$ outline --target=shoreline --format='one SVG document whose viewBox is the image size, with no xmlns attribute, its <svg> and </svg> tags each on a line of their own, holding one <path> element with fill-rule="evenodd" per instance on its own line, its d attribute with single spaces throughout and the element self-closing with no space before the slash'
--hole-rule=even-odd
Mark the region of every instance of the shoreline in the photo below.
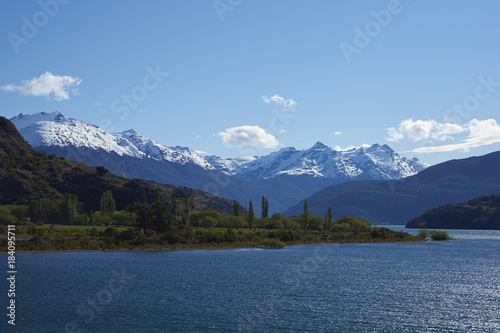
<svg viewBox="0 0 500 333">
<path fill-rule="evenodd" d="M 205 246 L 180 248 L 136 248 L 130 249 L 126 248 L 110 249 L 73 249 L 63 250 L 59 249 L 51 250 L 35 250 L 31 251 L 27 250 L 17 250 L 15 254 L 31 254 L 54 253 L 72 253 L 89 252 L 87 253 L 96 252 L 152 252 L 183 251 L 206 250 L 224 250 L 247 249 L 280 250 L 278 249 L 270 249 L 261 245 L 256 246 L 245 246 L 209 247 Z M 420 243 L 430 242 L 430 240 L 423 240 L 421 241 L 406 241 L 396 242 L 392 241 L 388 242 L 358 242 L 336 243 L 327 243 L 323 242 L 317 243 L 291 244 L 285 244 L 285 247 L 304 246 L 333 245 L 359 245 L 382 244 L 397 244 Z M 7 251 L 0 251 L 0 254 L 7 254 Z"/>
</svg>

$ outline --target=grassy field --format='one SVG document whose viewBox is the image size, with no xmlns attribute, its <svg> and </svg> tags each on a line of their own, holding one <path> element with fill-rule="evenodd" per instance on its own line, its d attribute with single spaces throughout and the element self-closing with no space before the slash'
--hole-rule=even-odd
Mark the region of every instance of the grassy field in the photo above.
<svg viewBox="0 0 500 333">
<path fill-rule="evenodd" d="M 404 233 L 394 231 L 384 228 L 365 226 L 364 230 L 358 229 L 342 223 L 335 230 L 327 231 L 293 229 L 233 228 L 175 227 L 159 234 L 150 230 L 145 233 L 132 227 L 98 226 L 53 225 L 35 226 L 17 226 L 15 231 L 17 239 L 16 246 L 17 250 L 26 252 L 35 251 L 51 252 L 56 251 L 93 251 L 116 250 L 161 250 L 214 248 L 238 248 L 259 247 L 278 248 L 288 245 L 321 244 L 372 243 L 403 242 L 410 242 L 421 241 L 421 238 Z M 0 228 L 6 230 L 6 225 Z"/>
<path fill-rule="evenodd" d="M 113 225 L 105 226 L 89 226 L 61 225 L 45 225 L 43 226 L 38 226 L 35 228 L 39 228 L 49 230 L 65 231 L 70 232 L 83 232 L 88 231 L 93 228 L 97 229 L 98 232 L 104 231 L 106 228 L 111 227 L 115 228 L 118 232 L 121 232 L 126 230 L 131 227 L 117 226 Z"/>
</svg>

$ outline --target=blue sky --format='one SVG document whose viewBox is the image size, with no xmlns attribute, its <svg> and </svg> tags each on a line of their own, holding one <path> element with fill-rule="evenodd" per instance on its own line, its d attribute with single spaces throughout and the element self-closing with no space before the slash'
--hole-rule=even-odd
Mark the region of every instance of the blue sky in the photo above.
<svg viewBox="0 0 500 333">
<path fill-rule="evenodd" d="M 310 148 L 316 141 L 343 148 L 375 143 L 388 144 L 403 156 L 416 157 L 430 164 L 500 150 L 500 45 L 497 41 L 500 31 L 500 3 L 496 1 L 352 1 L 261 0 L 147 1 L 94 1 L 43 0 L 5 2 L 0 13 L 0 89 L 1 115 L 9 118 L 18 114 L 59 111 L 65 115 L 99 125 L 108 130 L 125 130 L 132 128 L 167 146 L 188 146 L 197 150 L 228 157 L 265 154 L 283 147 Z"/>
</svg>

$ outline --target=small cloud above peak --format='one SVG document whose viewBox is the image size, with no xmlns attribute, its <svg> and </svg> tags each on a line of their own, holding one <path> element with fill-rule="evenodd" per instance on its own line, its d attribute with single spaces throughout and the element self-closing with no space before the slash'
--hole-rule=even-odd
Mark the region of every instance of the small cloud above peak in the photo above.
<svg viewBox="0 0 500 333">
<path fill-rule="evenodd" d="M 297 105 L 296 101 L 295 101 L 291 99 L 286 99 L 282 97 L 277 94 L 274 95 L 270 97 L 266 95 L 262 96 L 261 98 L 264 103 L 269 104 L 275 104 L 282 107 L 282 108 L 292 110 L 294 111 L 294 107 Z"/>
<path fill-rule="evenodd" d="M 279 143 L 274 136 L 268 133 L 263 129 L 258 126 L 245 125 L 229 128 L 227 128 L 225 132 L 220 132 L 219 134 L 222 138 L 223 144 L 228 147 L 251 147 L 272 148 L 278 146 Z"/>
</svg>

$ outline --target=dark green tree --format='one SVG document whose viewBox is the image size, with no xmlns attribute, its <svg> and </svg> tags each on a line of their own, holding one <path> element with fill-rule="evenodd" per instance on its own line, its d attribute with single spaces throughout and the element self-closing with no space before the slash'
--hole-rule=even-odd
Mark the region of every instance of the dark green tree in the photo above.
<svg viewBox="0 0 500 333">
<path fill-rule="evenodd" d="M 149 207 L 151 219 L 151 227 L 157 234 L 162 233 L 166 231 L 172 227 L 174 223 L 174 218 L 169 210 L 167 205 L 166 205 L 160 201 L 157 201 L 152 204 Z"/>
<path fill-rule="evenodd" d="M 183 224 L 186 225 L 189 223 L 189 198 L 185 193 L 182 199 L 182 206 L 181 215 Z"/>
<path fill-rule="evenodd" d="M 233 206 L 232 215 L 235 216 L 239 216 L 240 214 L 239 209 L 239 205 L 237 201 L 235 199 L 233 202 Z"/>
<path fill-rule="evenodd" d="M 147 230 L 152 229 L 152 212 L 149 205 L 147 204 L 142 203 L 132 206 L 130 206 L 127 208 L 131 213 L 135 213 L 137 217 L 136 221 L 137 225 L 136 225 L 139 230 L 143 229 L 143 231 L 145 235 Z"/>
<path fill-rule="evenodd" d="M 252 200 L 250 198 L 249 205 L 247 219 L 250 230 L 254 224 L 256 218 L 254 213 Z"/>
<path fill-rule="evenodd" d="M 309 228 L 310 216 L 308 209 L 307 199 L 304 202 L 304 208 L 302 216 L 301 214 L 302 228 L 306 230 Z"/>
<path fill-rule="evenodd" d="M 60 203 L 61 219 L 61 223 L 66 224 L 76 224 L 78 220 L 78 216 L 79 204 L 76 194 L 65 194 L 64 200 Z"/>
<path fill-rule="evenodd" d="M 61 211 L 60 202 L 52 199 L 44 198 L 45 199 L 32 200 L 29 205 L 28 211 L 28 215 L 32 222 L 52 223 L 61 223 Z"/>
<path fill-rule="evenodd" d="M 142 196 L 142 201 L 140 201 L 144 204 L 147 204 L 147 196 L 146 191 L 147 190 L 143 189 Z"/>
<path fill-rule="evenodd" d="M 97 168 L 96 166 L 96 171 L 97 175 L 102 177 L 106 175 L 109 171 L 108 169 L 107 169 L 103 166 L 98 166 Z"/>
<path fill-rule="evenodd" d="M 269 215 L 269 203 L 267 198 L 266 196 L 265 203 L 265 217 L 267 218 Z"/>
<path fill-rule="evenodd" d="M 325 224 L 324 226 L 325 230 L 331 230 L 333 215 L 332 211 L 332 207 L 330 205 L 326 213 L 325 220 Z"/>
<path fill-rule="evenodd" d="M 115 201 L 112 194 L 111 190 L 108 190 L 102 195 L 101 200 L 101 214 L 104 215 L 112 215 L 115 211 Z"/>
<path fill-rule="evenodd" d="M 160 201 L 160 193 L 158 188 L 156 188 L 155 191 L 155 201 L 158 202 Z"/>
<path fill-rule="evenodd" d="M 269 206 L 268 199 L 263 196 L 262 195 L 261 208 L 261 218 L 268 218 L 269 214 Z"/>
<path fill-rule="evenodd" d="M 177 215 L 178 214 L 177 197 L 175 189 L 173 190 L 172 190 L 170 198 L 171 212 L 173 215 Z"/>
</svg>

